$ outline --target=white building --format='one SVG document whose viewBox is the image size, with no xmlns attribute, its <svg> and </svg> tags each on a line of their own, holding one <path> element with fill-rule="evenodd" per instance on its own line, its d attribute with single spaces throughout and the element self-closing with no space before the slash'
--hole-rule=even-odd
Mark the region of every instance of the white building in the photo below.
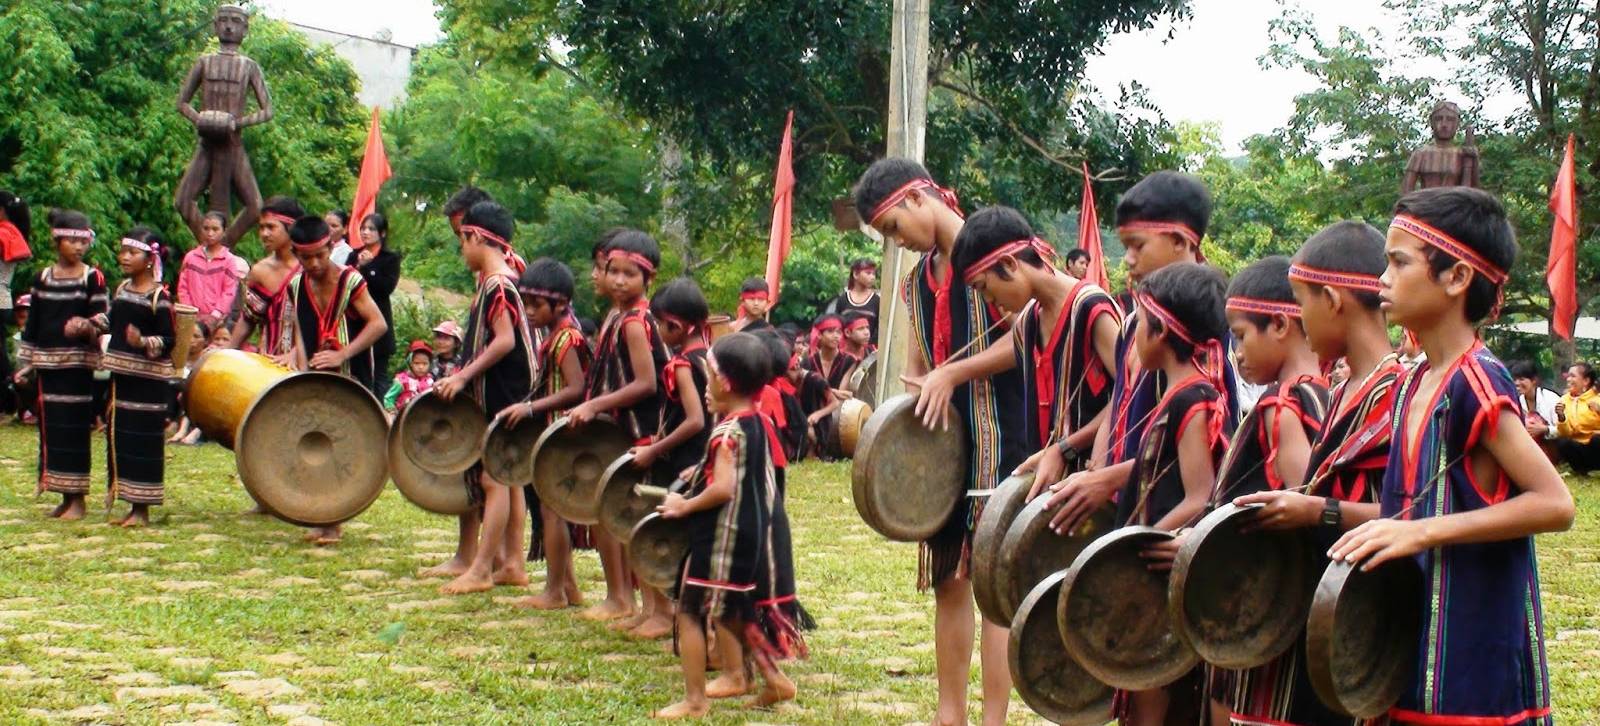
<svg viewBox="0 0 1600 726">
<path fill-rule="evenodd" d="M 391 42 L 386 33 L 380 33 L 380 38 L 367 38 L 290 22 L 289 26 L 301 33 L 311 44 L 331 46 L 335 53 L 351 64 L 360 79 L 359 101 L 366 107 L 377 106 L 388 111 L 405 99 L 415 48 Z"/>
</svg>

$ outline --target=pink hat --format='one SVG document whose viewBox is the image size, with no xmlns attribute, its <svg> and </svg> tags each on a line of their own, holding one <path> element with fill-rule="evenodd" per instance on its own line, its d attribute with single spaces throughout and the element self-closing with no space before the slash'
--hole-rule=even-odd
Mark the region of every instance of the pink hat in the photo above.
<svg viewBox="0 0 1600 726">
<path fill-rule="evenodd" d="M 22 308 L 31 308 L 31 294 L 23 294 L 15 300 L 15 307 Z"/>
<path fill-rule="evenodd" d="M 463 338 L 463 334 L 459 326 L 453 320 L 445 320 L 433 328 L 432 332 L 438 334 L 447 335 L 456 339 L 459 344 Z"/>
</svg>

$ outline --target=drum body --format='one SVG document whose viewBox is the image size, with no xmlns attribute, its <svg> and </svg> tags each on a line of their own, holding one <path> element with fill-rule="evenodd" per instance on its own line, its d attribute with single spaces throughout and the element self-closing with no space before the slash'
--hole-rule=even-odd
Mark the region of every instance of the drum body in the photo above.
<svg viewBox="0 0 1600 726">
<path fill-rule="evenodd" d="M 195 307 L 183 304 L 173 304 L 175 321 L 174 340 L 171 359 L 176 370 L 182 371 L 188 369 L 191 365 L 189 358 L 192 352 L 192 338 L 196 326 L 198 311 Z"/>
<path fill-rule="evenodd" d="M 707 323 L 710 332 L 710 336 L 713 342 L 719 338 L 734 331 L 733 328 L 733 320 L 730 316 L 719 314 L 709 316 Z"/>
<path fill-rule="evenodd" d="M 862 360 L 851 373 L 846 382 L 846 389 L 852 393 L 855 399 L 864 403 L 870 408 L 875 407 L 877 403 L 876 388 L 876 369 L 878 358 L 878 351 L 873 351 Z"/>
<path fill-rule="evenodd" d="M 846 399 L 835 412 L 835 429 L 839 444 L 840 452 L 847 457 L 853 457 L 858 445 L 862 429 L 872 413 L 871 407 L 864 402 L 854 399 Z"/>
<path fill-rule="evenodd" d="M 659 513 L 651 513 L 638 523 L 630 535 L 628 553 L 634 572 L 642 582 L 665 592 L 675 586 L 689 551 L 691 533 L 684 520 L 663 519 Z"/>
<path fill-rule="evenodd" d="M 1051 574 L 1069 568 L 1082 551 L 1098 538 L 1112 529 L 1114 511 L 1108 507 L 1100 509 L 1066 535 L 1058 535 L 1049 524 L 1057 511 L 1048 507 L 1050 497 L 1046 494 L 1036 498 L 1019 511 L 1000 542 L 997 560 L 993 575 L 999 615 L 1005 619 L 994 622 L 1008 624 L 1022 601 L 1033 588 Z"/>
<path fill-rule="evenodd" d="M 1001 542 L 1025 504 L 1025 500 L 1034 476 L 1030 473 L 1005 479 L 992 493 L 979 515 L 973 535 L 971 561 L 971 582 L 976 603 L 985 619 L 1009 627 L 1014 609 L 1003 609 L 997 579 Z"/>
<path fill-rule="evenodd" d="M 602 475 L 599 485 L 600 490 L 599 523 L 610 534 L 625 544 L 630 541 L 633 529 L 644 517 L 654 512 L 662 498 L 642 494 L 636 489 L 646 478 L 647 472 L 635 466 L 632 454 L 625 454 L 613 461 Z"/>
<path fill-rule="evenodd" d="M 852 468 L 852 494 L 857 510 L 868 525 L 891 540 L 913 542 L 932 538 L 965 500 L 969 463 L 969 441 L 960 417 L 952 417 L 948 428 L 939 426 L 930 431 L 914 413 L 916 397 L 906 393 L 889 400 L 872 414 L 863 428 Z"/>
<path fill-rule="evenodd" d="M 191 420 L 206 434 L 234 450 L 240 478 L 250 495 L 267 510 L 287 522 L 303 526 L 331 526 L 355 517 L 377 499 L 387 478 L 387 419 L 373 394 L 353 379 L 327 372 L 290 372 L 264 356 L 223 349 L 203 356 L 187 377 L 186 407 Z"/>
</svg>

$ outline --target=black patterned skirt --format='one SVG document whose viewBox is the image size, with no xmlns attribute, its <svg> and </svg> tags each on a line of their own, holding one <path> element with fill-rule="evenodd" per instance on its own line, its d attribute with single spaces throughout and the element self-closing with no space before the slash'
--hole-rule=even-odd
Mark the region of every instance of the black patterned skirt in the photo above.
<svg viewBox="0 0 1600 726">
<path fill-rule="evenodd" d="M 171 392 L 168 381 L 124 374 L 114 373 L 111 380 L 111 403 L 107 429 L 108 457 L 108 481 L 112 493 L 118 499 L 134 504 L 159 505 L 163 503 L 164 485 L 164 432 L 170 407 Z"/>
<path fill-rule="evenodd" d="M 39 488 L 66 495 L 88 493 L 91 461 L 90 436 L 95 416 L 93 371 L 87 368 L 68 368 L 64 369 L 37 369 L 39 426 Z"/>
</svg>

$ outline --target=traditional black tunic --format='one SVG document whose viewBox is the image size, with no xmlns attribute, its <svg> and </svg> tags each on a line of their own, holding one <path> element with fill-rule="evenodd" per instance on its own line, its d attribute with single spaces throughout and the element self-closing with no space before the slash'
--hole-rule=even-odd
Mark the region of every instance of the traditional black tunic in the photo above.
<svg viewBox="0 0 1600 726">
<path fill-rule="evenodd" d="M 358 335 L 366 324 L 355 308 L 354 301 L 366 292 L 366 282 L 354 267 L 344 267 L 340 271 L 335 283 L 335 291 L 327 307 L 323 308 L 316 300 L 310 285 L 302 273 L 296 274 L 289 282 L 287 296 L 292 302 L 300 343 L 308 362 L 317 353 L 324 350 L 340 351 Z M 345 361 L 337 373 L 353 378 L 370 390 L 373 384 L 373 370 L 371 352 L 369 348 Z"/>
<path fill-rule="evenodd" d="M 1297 380 L 1281 382 L 1278 387 L 1260 398 L 1232 436 L 1215 488 L 1213 500 L 1215 504 L 1226 503 L 1237 497 L 1259 492 L 1283 490 L 1285 483 L 1276 468 L 1278 448 L 1279 422 L 1283 416 L 1290 416 L 1299 421 L 1308 441 L 1315 441 L 1319 435 L 1327 412 L 1328 391 L 1320 380 L 1307 376 Z"/>
<path fill-rule="evenodd" d="M 694 397 L 702 403 L 703 410 L 708 381 L 707 347 L 697 339 L 670 359 L 661 373 L 664 393 L 657 437 L 662 439 L 683 424 L 687 417 L 683 402 L 686 397 Z M 665 486 L 674 481 L 681 472 L 704 459 L 706 446 L 711 434 L 710 413 L 705 411 L 706 424 L 695 436 L 659 458 L 652 472 L 652 479 L 658 486 Z M 676 373 L 678 369 L 688 369 L 695 388 L 691 391 L 677 390 Z"/>
<path fill-rule="evenodd" d="M 770 422 L 753 409 L 726 418 L 713 430 L 702 465 L 693 472 L 686 496 L 692 497 L 705 490 L 711 480 L 718 451 L 726 447 L 732 453 L 735 487 L 732 499 L 715 509 L 695 513 L 683 522 L 691 531 L 690 549 L 677 585 L 680 612 L 719 622 L 744 638 L 746 647 L 757 657 L 781 658 L 804 654 L 805 646 L 792 612 L 795 603 L 793 593 L 779 594 L 779 580 L 793 581 L 792 573 L 779 572 L 793 555 L 777 552 L 778 542 L 773 533 L 774 513 L 781 505 L 777 468 L 771 455 L 776 436 Z"/>
<path fill-rule="evenodd" d="M 649 312 L 647 302 L 642 299 L 632 308 L 609 316 L 599 335 L 594 365 L 589 368 L 586 384 L 586 401 L 620 389 L 635 380 L 624 330 L 630 325 L 642 326 L 649 344 L 653 370 L 657 378 L 656 392 L 631 405 L 610 412 L 638 443 L 643 443 L 656 432 L 660 422 L 660 412 L 664 391 L 660 378 L 669 356 L 660 336 L 654 319 Z"/>
<path fill-rule="evenodd" d="M 1129 479 L 1118 496 L 1116 521 L 1123 525 L 1154 525 L 1180 504 L 1186 496 L 1178 458 L 1179 441 L 1195 415 L 1204 412 L 1213 417 L 1224 416 L 1223 436 L 1231 434 L 1233 426 L 1226 421 L 1220 394 L 1214 386 L 1198 373 L 1170 388 L 1154 409 L 1155 413 L 1144 436 Z M 1227 440 L 1219 437 L 1211 443 L 1212 465 L 1216 467 L 1225 452 Z"/>
<path fill-rule="evenodd" d="M 1036 300 L 1028 303 L 1018 315 L 1014 331 L 1017 368 L 1022 372 L 1025 400 L 1031 403 L 1032 414 L 1027 417 L 1027 442 L 1036 450 L 1061 441 L 1069 434 L 1083 428 L 1109 404 L 1112 385 L 1111 373 L 1096 354 L 1092 332 L 1097 319 L 1107 315 L 1120 325 L 1121 314 L 1114 301 L 1099 287 L 1087 281 L 1079 281 L 1068 295 L 1067 304 L 1051 330 L 1044 327 L 1042 308 Z M 1078 470 L 1075 465 L 1067 473 Z"/>
<path fill-rule="evenodd" d="M 858 358 L 846 352 L 841 349 L 836 352 L 829 366 L 824 364 L 820 351 L 813 351 L 807 359 L 807 367 L 823 376 L 831 388 L 838 389 L 843 388 L 850 374 L 860 362 Z"/>
<path fill-rule="evenodd" d="M 914 266 L 901 285 L 901 296 L 908 308 L 915 351 L 931 370 L 968 345 L 976 337 L 984 337 L 962 356 L 977 355 L 1010 333 L 1005 325 L 995 325 L 1002 315 L 948 270 L 944 280 L 935 279 L 936 255 L 926 255 Z M 956 412 L 965 420 L 970 446 L 968 466 L 970 489 L 992 489 L 1033 452 L 1028 450 L 1025 417 L 1014 414 L 1025 409 L 1021 371 L 1011 370 L 986 380 L 978 380 L 956 388 L 951 400 Z M 969 499 L 957 508 L 942 529 L 920 547 L 918 589 L 935 586 L 954 576 L 965 576 L 970 559 L 970 537 L 978 511 L 977 505 Z"/>
<path fill-rule="evenodd" d="M 163 503 L 165 427 L 170 406 L 170 382 L 175 374 L 170 352 L 175 340 L 175 321 L 170 295 L 159 284 L 146 293 L 134 292 L 125 280 L 112 297 L 110 307 L 110 338 L 101 365 L 112 374 L 107 434 L 109 470 L 108 477 L 110 495 L 133 504 L 159 505 Z M 130 326 L 138 330 L 145 344 L 137 349 L 128 343 L 126 334 Z"/>
<path fill-rule="evenodd" d="M 32 307 L 24 329 L 18 354 L 19 367 L 32 366 L 38 379 L 39 445 L 39 488 L 63 494 L 86 494 L 89 488 L 90 434 L 94 419 L 93 372 L 102 357 L 94 339 L 68 337 L 64 326 L 73 317 L 87 318 L 100 334 L 109 329 L 107 289 L 104 275 L 96 268 L 85 266 L 82 275 L 72 278 L 57 278 L 53 265 L 40 271 L 32 287 Z"/>
<path fill-rule="evenodd" d="M 508 274 L 486 275 L 480 282 L 469 312 L 461 357 L 463 368 L 468 365 L 494 340 L 494 319 L 502 314 L 509 315 L 513 338 L 512 348 L 507 354 L 468 384 L 463 391 L 481 405 L 486 415 L 491 418 L 507 407 L 527 399 L 535 379 L 536 351 L 527 327 L 525 310 L 514 278 Z M 481 490 L 482 467 L 476 464 L 465 472 L 464 478 L 474 502 L 481 503 Z"/>
</svg>

